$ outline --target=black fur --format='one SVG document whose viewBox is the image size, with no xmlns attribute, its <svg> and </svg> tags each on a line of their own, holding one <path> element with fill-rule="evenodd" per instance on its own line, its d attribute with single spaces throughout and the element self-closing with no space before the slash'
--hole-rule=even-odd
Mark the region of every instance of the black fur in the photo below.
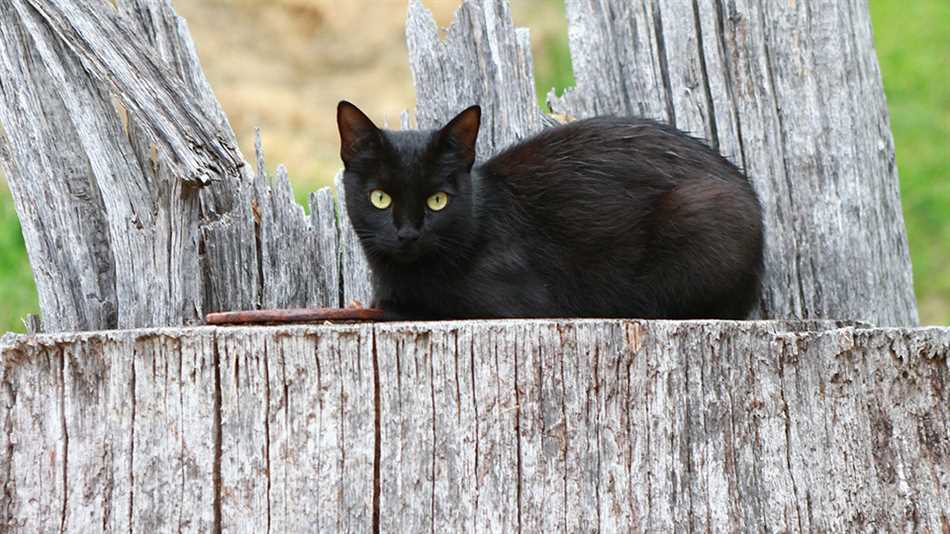
<svg viewBox="0 0 950 534">
<path fill-rule="evenodd" d="M 352 104 L 341 102 L 338 110 L 348 214 L 368 258 L 374 277 L 375 301 L 391 318 L 419 319 L 531 317 L 719 318 L 744 319 L 757 302 L 763 267 L 763 230 L 760 204 L 747 178 L 729 161 L 703 143 L 671 127 L 645 119 L 599 117 L 552 128 L 507 149 L 479 166 L 472 166 L 481 110 L 469 107 L 439 131 L 381 131 Z M 426 208 L 426 199 L 437 191 L 450 194 L 446 209 L 436 212 Z M 392 196 L 392 205 L 380 211 L 370 203 L 369 194 L 379 188 Z M 415 241 L 399 240 L 398 231 L 419 236 Z"/>
</svg>

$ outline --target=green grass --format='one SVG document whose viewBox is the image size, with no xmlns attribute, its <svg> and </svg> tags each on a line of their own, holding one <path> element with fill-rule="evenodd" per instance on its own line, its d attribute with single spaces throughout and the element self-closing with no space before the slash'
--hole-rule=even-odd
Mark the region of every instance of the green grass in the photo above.
<svg viewBox="0 0 950 534">
<path fill-rule="evenodd" d="M 559 96 L 567 89 L 575 85 L 569 48 L 566 35 L 547 33 L 541 36 L 540 44 L 541 48 L 535 56 L 535 83 L 539 105 L 543 111 L 547 111 L 547 94 L 553 88 Z"/>
<path fill-rule="evenodd" d="M 915 286 L 922 323 L 950 324 L 950 24 L 950 3 L 946 0 L 870 0 L 878 55 L 881 65 L 895 140 L 904 212 L 913 261 Z"/>
<path fill-rule="evenodd" d="M 950 324 L 950 6 L 949 0 L 870 0 L 877 50 L 881 64 L 895 139 L 904 210 L 914 267 L 915 285 L 922 322 L 930 324 Z M 20 318 L 38 309 L 35 291 L 18 223 L 9 192 L 0 185 L 0 331 L 22 331 Z M 547 32 L 541 38 L 535 54 L 538 94 L 541 104 L 551 86 L 561 90 L 574 85 L 566 36 L 561 32 Z"/>
<path fill-rule="evenodd" d="M 9 191 L 3 185 L 2 176 L 0 176 L 0 334 L 7 331 L 23 331 L 21 320 L 26 314 L 38 312 L 37 296 L 18 220 Z"/>
</svg>

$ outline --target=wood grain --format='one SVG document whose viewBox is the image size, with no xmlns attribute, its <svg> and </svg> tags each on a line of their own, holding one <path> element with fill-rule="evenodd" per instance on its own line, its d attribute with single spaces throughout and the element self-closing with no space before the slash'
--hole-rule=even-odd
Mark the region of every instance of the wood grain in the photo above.
<svg viewBox="0 0 950 534">
<path fill-rule="evenodd" d="M 138 531 L 213 530 L 217 506 L 221 530 L 367 532 L 377 511 L 380 531 L 628 532 L 645 530 L 778 531 L 942 531 L 950 496 L 950 328 L 880 329 L 826 322 L 730 322 L 528 321 L 170 329 L 60 335 L 6 336 L 0 345 L 3 436 L 1 530 Z"/>
<path fill-rule="evenodd" d="M 571 50 L 577 87 L 562 98 L 549 98 L 554 111 L 582 117 L 604 113 L 636 113 L 670 123 L 710 142 L 747 171 L 764 203 L 767 246 L 761 317 L 847 317 L 885 325 L 916 324 L 917 318 L 909 256 L 900 201 L 894 148 L 866 2 L 818 0 L 772 3 L 712 0 L 647 2 L 566 0 Z"/>
<path fill-rule="evenodd" d="M 555 113 L 581 118 L 604 114 L 640 115 L 669 123 L 706 141 L 747 171 L 764 205 L 766 234 L 766 275 L 758 316 L 768 318 L 851 318 L 883 325 L 912 325 L 918 323 L 910 260 L 900 201 L 894 148 L 866 2 L 819 0 L 774 3 L 710 0 L 680 1 L 566 0 L 568 33 L 576 86 L 563 95 L 548 94 L 548 104 Z M 466 0 L 442 40 L 433 18 L 418 0 L 410 2 L 407 36 L 421 126 L 433 127 L 474 101 L 490 112 L 479 141 L 479 155 L 485 157 L 542 127 L 532 96 L 531 55 L 517 44 L 523 33 L 513 28 L 505 0 Z"/>
<path fill-rule="evenodd" d="M 338 200 L 327 189 L 311 194 L 309 215 L 295 202 L 287 169 L 267 175 L 260 142 L 251 164 L 238 152 L 234 135 L 203 73 L 186 25 L 167 0 L 120 0 L 116 7 L 63 0 L 12 0 L 0 16 L 0 72 L 9 82 L 0 88 L 0 157 L 14 197 L 37 284 L 44 329 L 55 331 L 200 324 L 208 312 L 267 308 L 340 307 L 352 300 L 372 303 L 372 276 L 345 212 L 340 173 L 336 179 Z M 547 97 L 554 112 L 579 117 L 608 113 L 637 114 L 668 122 L 705 139 L 747 170 L 765 206 L 767 274 L 758 316 L 769 318 L 854 318 L 882 325 L 914 325 L 917 319 L 892 141 L 866 4 L 812 0 L 782 4 L 715 0 L 638 2 L 567 0 L 568 32 L 577 87 L 564 95 Z M 475 101 L 485 110 L 477 155 L 482 159 L 554 122 L 537 108 L 528 31 L 513 26 L 507 0 L 466 0 L 442 40 L 435 22 L 420 0 L 409 5 L 407 40 L 421 127 L 435 127 Z"/>
<path fill-rule="evenodd" d="M 310 214 L 296 204 L 286 168 L 267 175 L 261 142 L 248 164 L 202 71 L 185 23 L 166 0 L 120 0 L 116 6 L 60 0 L 10 0 L 0 17 L 0 157 L 14 197 L 39 291 L 42 319 L 30 322 L 49 331 L 89 330 L 80 334 L 5 336 L 0 340 L 0 478 L 0 531 L 333 531 L 624 532 L 648 530 L 772 531 L 946 531 L 950 496 L 950 329 L 871 328 L 855 322 L 671 322 L 554 320 L 278 327 L 128 328 L 198 324 L 212 311 L 339 307 L 372 298 L 371 274 L 346 214 L 341 173 L 336 180 L 338 199 L 326 188 L 309 195 Z M 669 122 L 705 138 L 749 172 L 766 208 L 768 273 L 759 314 L 765 317 L 861 319 L 881 325 L 913 325 L 916 315 L 891 136 L 865 2 L 812 0 L 788 3 L 566 0 L 576 89 L 547 99 L 556 112 L 580 117 L 604 113 L 638 114 Z M 406 32 L 421 127 L 436 126 L 475 101 L 486 111 L 477 153 L 481 159 L 553 122 L 537 108 L 527 30 L 514 28 L 506 0 L 467 0 L 443 40 L 420 0 L 411 1 Z"/>
</svg>

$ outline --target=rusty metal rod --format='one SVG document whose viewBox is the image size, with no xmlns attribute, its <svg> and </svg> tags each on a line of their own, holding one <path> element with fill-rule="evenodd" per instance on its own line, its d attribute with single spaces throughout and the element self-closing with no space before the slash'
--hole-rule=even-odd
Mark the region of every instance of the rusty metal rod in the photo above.
<svg viewBox="0 0 950 534">
<path fill-rule="evenodd" d="M 287 323 L 335 321 L 371 321 L 383 319 L 383 310 L 376 308 L 302 308 L 300 309 L 278 309 L 234 311 L 211 313 L 207 314 L 206 319 L 208 325 Z"/>
</svg>

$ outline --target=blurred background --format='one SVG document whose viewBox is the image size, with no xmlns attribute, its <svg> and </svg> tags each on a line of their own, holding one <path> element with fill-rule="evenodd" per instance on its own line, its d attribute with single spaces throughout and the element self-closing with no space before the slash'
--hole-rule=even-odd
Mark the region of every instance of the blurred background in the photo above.
<svg viewBox="0 0 950 534">
<path fill-rule="evenodd" d="M 252 156 L 254 128 L 261 127 L 268 166 L 284 163 L 289 168 L 299 200 L 318 186 L 327 185 L 340 166 L 334 106 L 342 97 L 354 102 L 372 117 L 397 123 L 400 111 L 415 106 L 404 38 L 405 0 L 173 0 L 178 12 L 188 20 L 204 69 L 241 142 L 245 156 Z M 950 324 L 950 76 L 950 0 L 869 0 L 896 145 L 905 218 L 909 235 L 920 318 L 923 324 Z M 530 27 L 539 100 L 553 87 L 559 90 L 573 85 L 562 0 L 512 0 L 515 25 Z M 0 332 L 24 330 L 19 318 L 38 310 L 34 285 L 11 195 L 0 175 Z M 447 27 L 460 0 L 424 0 L 441 26 Z"/>
</svg>

